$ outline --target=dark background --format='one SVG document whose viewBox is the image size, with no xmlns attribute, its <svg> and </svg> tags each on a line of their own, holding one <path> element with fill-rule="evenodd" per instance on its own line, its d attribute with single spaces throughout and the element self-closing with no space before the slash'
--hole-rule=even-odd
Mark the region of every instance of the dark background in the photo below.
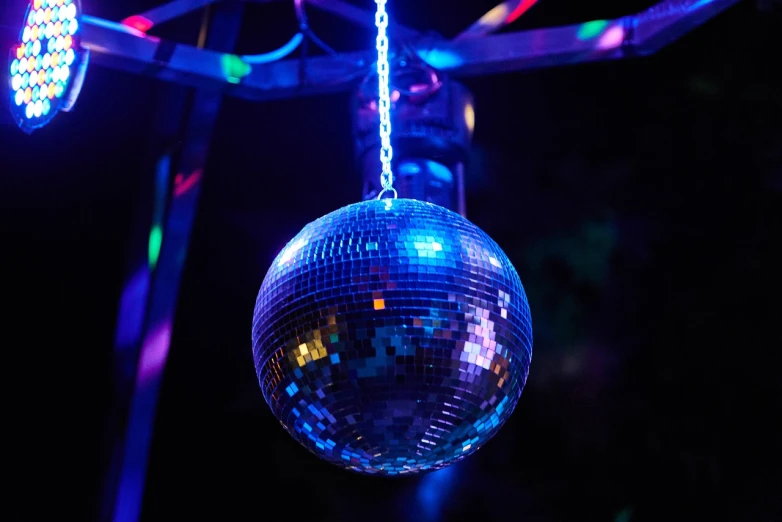
<svg viewBox="0 0 782 522">
<path fill-rule="evenodd" d="M 360 197 L 361 181 L 353 162 L 347 94 L 261 104 L 228 99 L 221 114 L 183 280 L 170 357 L 163 384 L 143 513 L 143 521 L 198 520 L 445 521 L 454 520 L 599 521 L 720 520 L 760 522 L 780 520 L 780 372 L 772 357 L 781 349 L 779 291 L 782 171 L 782 12 L 747 0 L 653 57 L 469 79 L 477 104 L 475 147 L 469 170 L 468 216 L 498 241 L 517 266 L 532 303 L 536 345 L 530 380 L 514 415 L 497 437 L 475 456 L 441 473 L 395 481 L 355 476 L 320 461 L 291 440 L 268 411 L 255 379 L 250 346 L 250 325 L 256 291 L 274 254 L 307 222 Z M 97 520 L 106 445 L 104 417 L 110 408 L 112 341 L 135 206 L 151 170 L 144 160 L 158 82 L 92 66 L 75 111 L 28 137 L 0 109 L 0 215 L 3 313 L 4 463 L 7 488 L 0 518 L 10 521 Z M 404 24 L 453 36 L 493 6 L 492 0 L 464 2 L 392 0 L 388 8 Z M 514 30 L 626 15 L 653 2 L 546 0 L 512 26 Z M 251 54 L 280 46 L 297 28 L 291 4 L 248 6 L 237 52 Z M 310 9 L 314 31 L 340 51 L 367 48 L 373 35 Z M 115 20 L 157 5 L 157 1 L 86 2 L 88 14 Z M 24 1 L 13 0 L 2 5 L 2 48 L 10 47 L 23 17 Z M 198 26 L 198 14 L 161 28 L 161 35 L 193 43 Z"/>
</svg>

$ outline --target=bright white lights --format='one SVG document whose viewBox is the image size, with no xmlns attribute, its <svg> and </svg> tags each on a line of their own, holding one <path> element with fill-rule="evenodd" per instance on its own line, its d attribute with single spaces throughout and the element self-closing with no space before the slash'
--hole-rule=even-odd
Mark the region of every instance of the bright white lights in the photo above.
<svg viewBox="0 0 782 522">
<path fill-rule="evenodd" d="M 32 130 L 48 122 L 48 117 L 63 107 L 64 99 L 68 99 L 68 91 L 74 75 L 73 67 L 79 67 L 81 57 L 80 52 L 79 11 L 76 0 L 31 0 L 17 45 L 12 51 L 9 69 L 11 109 L 22 127 Z"/>
<path fill-rule="evenodd" d="M 294 243 L 287 248 L 280 258 L 278 264 L 282 265 L 293 259 L 295 253 L 302 249 L 308 243 L 305 239 L 300 239 Z"/>
</svg>

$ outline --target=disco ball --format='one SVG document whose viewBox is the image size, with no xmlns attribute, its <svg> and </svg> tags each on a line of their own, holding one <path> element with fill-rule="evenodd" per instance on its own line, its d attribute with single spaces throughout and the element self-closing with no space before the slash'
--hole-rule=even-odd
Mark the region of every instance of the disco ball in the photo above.
<svg viewBox="0 0 782 522">
<path fill-rule="evenodd" d="M 520 279 L 506 255 L 488 235 L 459 215 L 441 207 L 411 199 L 386 199 L 350 204 L 307 225 L 276 257 L 262 284 L 255 307 L 252 336 L 255 366 L 265 399 L 285 429 L 306 448 L 330 462 L 361 473 L 391 475 L 440 469 L 474 452 L 497 432 L 513 411 L 528 376 L 532 347 L 530 310 Z"/>
</svg>

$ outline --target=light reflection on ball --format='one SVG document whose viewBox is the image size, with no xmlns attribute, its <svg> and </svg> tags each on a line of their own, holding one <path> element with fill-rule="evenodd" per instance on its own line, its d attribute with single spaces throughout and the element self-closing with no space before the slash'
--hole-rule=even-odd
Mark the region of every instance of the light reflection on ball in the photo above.
<svg viewBox="0 0 782 522">
<path fill-rule="evenodd" d="M 344 207 L 307 225 L 278 255 L 263 282 L 257 299 L 252 330 L 254 361 L 265 399 L 286 430 L 306 448 L 332 463 L 359 472 L 393 475 L 442 468 L 475 451 L 495 434 L 512 412 L 525 384 L 531 358 L 532 334 L 528 302 L 518 275 L 505 254 L 483 231 L 457 214 L 435 205 L 408 199 L 366 201 Z"/>
</svg>

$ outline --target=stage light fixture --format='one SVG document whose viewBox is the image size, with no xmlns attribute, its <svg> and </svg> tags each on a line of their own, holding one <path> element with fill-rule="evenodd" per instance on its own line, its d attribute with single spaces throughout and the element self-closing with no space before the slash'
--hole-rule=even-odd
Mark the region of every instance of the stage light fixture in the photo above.
<svg viewBox="0 0 782 522">
<path fill-rule="evenodd" d="M 69 111 L 75 103 L 81 88 L 89 57 L 88 51 L 82 47 L 80 24 L 81 7 L 78 0 L 30 0 L 18 42 L 12 47 L 10 57 L 10 110 L 19 127 L 29 133 L 48 124 L 59 111 Z"/>
</svg>

